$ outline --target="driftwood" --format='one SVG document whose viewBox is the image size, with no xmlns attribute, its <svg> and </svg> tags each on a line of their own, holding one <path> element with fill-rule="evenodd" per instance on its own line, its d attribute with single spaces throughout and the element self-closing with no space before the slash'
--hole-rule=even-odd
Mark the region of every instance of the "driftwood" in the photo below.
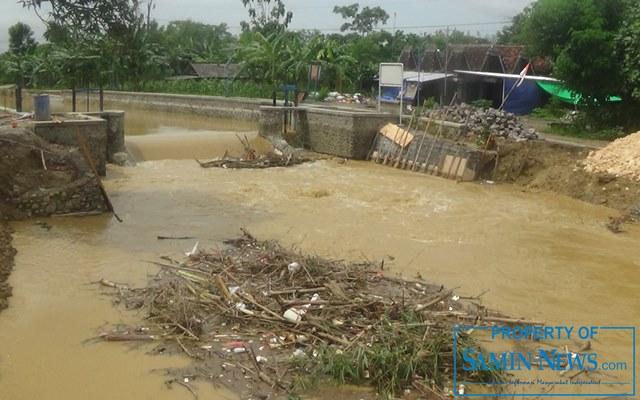
<svg viewBox="0 0 640 400">
<path fill-rule="evenodd" d="M 257 157 L 248 159 L 240 158 L 224 158 L 217 160 L 202 162 L 196 159 L 200 166 L 204 168 L 214 168 L 212 167 L 231 169 L 260 169 L 276 167 L 285 167 L 300 164 L 311 161 L 311 159 L 292 155 L 282 155 L 274 153 L 270 153 Z"/>
</svg>

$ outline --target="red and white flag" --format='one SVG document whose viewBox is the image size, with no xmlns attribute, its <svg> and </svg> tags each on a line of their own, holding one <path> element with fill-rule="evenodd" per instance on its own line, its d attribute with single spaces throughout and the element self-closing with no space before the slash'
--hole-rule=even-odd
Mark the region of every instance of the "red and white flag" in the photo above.
<svg viewBox="0 0 640 400">
<path fill-rule="evenodd" d="M 519 87 L 523 82 L 527 74 L 530 67 L 530 63 L 528 63 L 520 73 L 519 76 L 519 78 L 516 84 L 516 87 Z"/>
</svg>

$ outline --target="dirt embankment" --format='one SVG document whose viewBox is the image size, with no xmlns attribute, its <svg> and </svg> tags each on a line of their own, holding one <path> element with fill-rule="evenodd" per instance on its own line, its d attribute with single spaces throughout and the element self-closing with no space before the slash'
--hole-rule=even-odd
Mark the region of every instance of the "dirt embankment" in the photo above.
<svg viewBox="0 0 640 400">
<path fill-rule="evenodd" d="M 532 141 L 519 143 L 508 141 L 503 141 L 498 143 L 499 160 L 497 168 L 482 175 L 486 179 L 492 179 L 498 182 L 509 183 L 534 189 L 559 193 L 584 201 L 609 207 L 625 212 L 632 208 L 640 205 L 640 182 L 631 177 L 608 172 L 604 170 L 597 170 L 593 172 L 586 172 L 585 167 L 589 155 L 594 153 L 594 149 L 587 147 L 543 141 Z"/>
<path fill-rule="evenodd" d="M 10 287 L 7 282 L 6 282 L 13 268 L 13 260 L 15 252 L 11 245 L 11 230 L 7 225 L 2 212 L 2 208 L 0 205 L 0 311 L 4 309 L 8 306 L 8 297 L 10 297 L 12 292 Z"/>
</svg>

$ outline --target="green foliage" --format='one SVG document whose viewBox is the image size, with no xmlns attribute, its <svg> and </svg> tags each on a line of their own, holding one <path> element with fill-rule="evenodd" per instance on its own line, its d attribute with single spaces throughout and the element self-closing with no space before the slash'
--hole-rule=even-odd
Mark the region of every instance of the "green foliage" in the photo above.
<svg viewBox="0 0 640 400">
<path fill-rule="evenodd" d="M 454 357 L 461 361 L 464 350 L 479 347 L 473 339 L 459 332 L 457 354 L 453 350 L 453 341 L 449 332 L 429 331 L 424 316 L 411 310 L 400 310 L 397 316 L 383 316 L 378 324 L 371 328 L 376 330 L 378 339 L 375 343 L 355 345 L 346 351 L 339 350 L 331 346 L 325 346 L 318 349 L 316 357 L 305 364 L 298 359 L 296 367 L 309 371 L 311 383 L 317 382 L 327 378 L 334 382 L 341 384 L 349 383 L 354 384 L 370 383 L 376 386 L 380 393 L 389 398 L 411 384 L 416 377 L 423 380 L 428 385 L 442 388 L 448 383 Z M 500 378 L 498 371 L 471 371 L 468 376 L 458 376 L 462 380 L 475 378 L 480 380 Z M 308 382 L 298 382 L 299 385 L 308 385 Z"/>
<path fill-rule="evenodd" d="M 490 100 L 484 99 L 479 99 L 472 102 L 471 105 L 475 107 L 484 109 L 491 108 L 493 104 L 494 103 Z"/>
<path fill-rule="evenodd" d="M 189 62 L 237 63 L 242 66 L 241 75 L 250 79 L 255 87 L 295 84 L 301 89 L 307 86 L 309 64 L 321 64 L 322 74 L 318 86 L 329 90 L 369 92 L 374 86 L 379 63 L 396 60 L 405 45 L 421 46 L 425 43 L 476 43 L 487 41 L 455 30 L 424 36 L 398 31 L 393 33 L 373 28 L 387 20 L 388 14 L 378 7 L 353 7 L 352 30 L 359 32 L 327 34 L 309 31 L 293 32 L 286 29 L 292 17 L 281 0 L 242 0 L 249 13 L 250 20 L 243 24 L 244 32 L 237 37 L 231 34 L 225 24 L 209 25 L 191 21 L 173 21 L 162 27 L 150 18 L 155 0 L 54 0 L 45 35 L 49 42 L 25 60 L 6 59 L 0 70 L 2 80 L 18 79 L 29 85 L 41 87 L 98 86 L 135 90 L 148 90 L 162 86 L 156 83 L 166 77 L 189 73 Z M 195 87 L 181 87 L 180 91 L 200 93 L 203 89 Z M 32 8 L 40 6 L 38 0 L 23 0 L 24 4 Z M 230 90 L 216 90 L 217 94 L 227 94 Z M 97 21 L 74 22 L 97 17 Z M 112 10 L 105 9 L 107 3 L 114 6 Z"/>
<path fill-rule="evenodd" d="M 530 115 L 535 118 L 551 121 L 557 120 L 566 116 L 573 108 L 556 97 L 551 97 L 548 103 L 542 107 L 534 109 Z"/>
<path fill-rule="evenodd" d="M 188 20 L 179 21 L 172 21 L 165 27 L 159 29 L 157 42 L 163 46 L 166 52 L 170 66 L 179 74 L 186 69 L 190 61 L 223 63 L 228 60 L 235 38 L 228 32 L 226 24 L 210 25 Z"/>
<path fill-rule="evenodd" d="M 100 36 L 106 34 L 112 37 L 117 37 L 127 32 L 131 26 L 140 25 L 143 21 L 141 8 L 143 0 L 48 0 L 50 11 L 46 14 L 49 18 L 47 22 L 66 27 L 74 36 Z M 18 0 L 27 8 L 40 9 L 42 0 Z M 147 0 L 147 15 L 153 7 L 153 0 Z"/>
<path fill-rule="evenodd" d="M 352 31 L 365 35 L 370 33 L 378 26 L 386 23 L 389 17 L 388 13 L 380 7 L 371 7 L 365 6 L 360 10 L 359 4 L 355 3 L 348 6 L 336 6 L 333 8 L 333 12 L 340 15 L 343 19 L 352 21 L 344 23 L 341 27 L 341 32 Z"/>
<path fill-rule="evenodd" d="M 533 4 L 531 11 L 524 25 L 524 35 L 528 42 L 529 50 L 534 54 L 550 57 L 554 62 L 554 74 L 565 81 L 568 87 L 582 93 L 590 102 L 603 101 L 607 96 L 620 94 L 620 84 L 623 80 L 620 74 L 613 39 L 622 22 L 625 0 L 540 0 Z"/>
<path fill-rule="evenodd" d="M 631 2 L 626 12 L 621 28 L 616 37 L 617 54 L 621 57 L 620 69 L 626 80 L 625 93 L 635 101 L 640 101 L 640 25 L 640 2 Z"/>
<path fill-rule="evenodd" d="M 146 92 L 185 94 L 216 96 L 227 96 L 257 98 L 270 98 L 274 86 L 266 84 L 259 84 L 251 81 L 239 80 L 163 80 L 148 82 L 145 88 Z"/>
<path fill-rule="evenodd" d="M 570 124 L 560 123 L 554 123 L 550 124 L 549 131 L 551 133 L 563 136 L 576 137 L 586 139 L 612 141 L 624 136 L 625 135 L 620 127 L 600 129 L 596 129 L 596 130 L 585 127 L 585 118 L 575 123 Z"/>
<path fill-rule="evenodd" d="M 326 98 L 327 98 L 330 92 L 329 88 L 325 87 L 321 87 L 323 88 L 320 88 L 316 97 L 316 100 L 322 101 Z"/>
<path fill-rule="evenodd" d="M 586 126 L 599 128 L 620 125 L 630 126 L 635 124 L 640 118 L 629 111 L 637 106 L 640 93 L 637 89 L 640 82 L 640 75 L 637 71 L 637 67 L 640 63 L 640 26 L 637 22 L 637 18 L 640 14 L 638 3 L 626 0 L 538 0 L 533 6 L 524 24 L 523 35 L 527 42 L 529 53 L 550 58 L 552 62 L 554 76 L 565 81 L 567 87 L 583 94 Z M 606 103 L 607 96 L 620 96 L 625 100 L 621 106 L 613 106 Z"/>
<path fill-rule="evenodd" d="M 249 24 L 245 21 L 241 22 L 242 28 L 245 33 L 250 31 L 258 32 L 265 36 L 285 31 L 293 17 L 293 13 L 286 10 L 285 6 L 282 0 L 242 0 L 244 7 L 248 9 L 250 20 Z"/>
<path fill-rule="evenodd" d="M 16 54 L 23 54 L 31 52 L 36 48 L 37 44 L 33 36 L 33 32 L 29 25 L 19 22 L 9 28 L 8 32 L 9 34 L 9 52 Z"/>
</svg>

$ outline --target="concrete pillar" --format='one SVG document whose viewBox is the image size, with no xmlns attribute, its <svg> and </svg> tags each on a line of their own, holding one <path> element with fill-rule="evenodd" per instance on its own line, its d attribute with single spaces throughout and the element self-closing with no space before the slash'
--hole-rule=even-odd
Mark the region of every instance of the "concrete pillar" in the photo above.
<svg viewBox="0 0 640 400">
<path fill-rule="evenodd" d="M 106 152 L 107 162 L 112 163 L 114 162 L 114 154 L 124 152 L 126 152 L 125 141 L 125 132 L 124 125 L 125 111 L 105 111 L 103 112 L 99 112 L 85 113 L 85 114 L 104 119 L 107 121 L 106 137 Z"/>
<path fill-rule="evenodd" d="M 283 110 L 281 107 L 263 106 L 260 107 L 259 128 L 259 135 L 266 138 L 272 136 L 281 137 L 283 132 L 284 125 L 283 120 Z"/>
</svg>

